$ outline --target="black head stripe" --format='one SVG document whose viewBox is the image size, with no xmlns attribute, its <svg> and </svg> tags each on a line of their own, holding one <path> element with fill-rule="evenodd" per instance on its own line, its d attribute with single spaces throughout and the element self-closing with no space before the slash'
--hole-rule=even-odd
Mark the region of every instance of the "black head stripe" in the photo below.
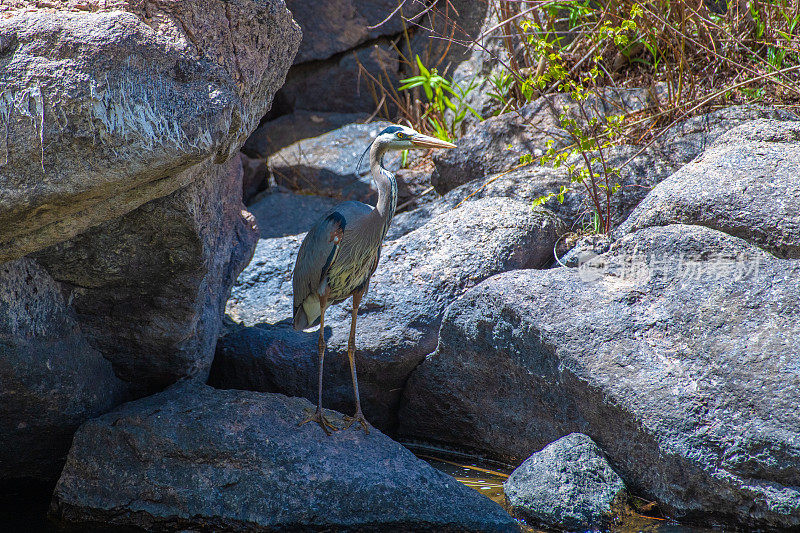
<svg viewBox="0 0 800 533">
<path fill-rule="evenodd" d="M 399 132 L 403 131 L 403 128 L 399 126 L 390 126 L 381 131 L 379 135 L 381 135 L 385 133 L 390 133 L 390 134 Z"/>
</svg>

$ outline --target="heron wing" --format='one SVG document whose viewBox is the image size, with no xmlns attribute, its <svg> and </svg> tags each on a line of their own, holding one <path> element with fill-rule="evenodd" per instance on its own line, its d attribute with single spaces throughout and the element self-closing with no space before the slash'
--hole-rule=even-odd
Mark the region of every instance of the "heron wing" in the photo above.
<svg viewBox="0 0 800 533">
<path fill-rule="evenodd" d="M 371 207 L 359 202 L 343 202 L 315 223 L 302 242 L 296 261 L 292 277 L 293 285 L 293 307 L 296 328 L 298 324 L 297 316 L 299 311 L 308 297 L 318 297 L 321 288 L 331 267 L 335 262 L 340 249 L 340 244 L 334 241 L 337 234 L 341 239 L 347 226 L 367 215 L 372 211 Z M 305 327 L 312 326 L 316 317 L 310 317 Z"/>
</svg>

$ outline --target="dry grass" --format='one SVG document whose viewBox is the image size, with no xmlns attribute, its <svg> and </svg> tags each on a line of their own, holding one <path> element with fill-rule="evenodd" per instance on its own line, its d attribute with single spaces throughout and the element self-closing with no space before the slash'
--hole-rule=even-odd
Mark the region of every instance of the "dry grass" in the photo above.
<svg viewBox="0 0 800 533">
<path fill-rule="evenodd" d="M 755 102 L 800 110 L 800 3 L 790 0 L 767 1 L 759 0 L 694 0 L 686 1 L 664 0 L 637 1 L 629 0 L 476 0 L 476 9 L 489 9 L 495 20 L 479 38 L 469 39 L 459 26 L 455 9 L 449 0 L 441 0 L 428 8 L 427 18 L 407 19 L 406 35 L 395 43 L 405 70 L 411 75 L 417 72 L 407 44 L 409 31 L 424 29 L 432 34 L 432 40 L 475 48 L 484 47 L 487 37 L 503 44 L 499 53 L 492 47 L 497 65 L 520 83 L 546 70 L 548 59 L 535 44 L 539 38 L 554 42 L 572 77 L 578 79 L 594 64 L 588 58 L 601 57 L 596 64 L 603 73 L 593 81 L 598 87 L 652 87 L 665 83 L 667 95 L 652 109 L 628 119 L 629 142 L 647 142 L 669 125 L 686 117 L 718 107 Z M 421 119 L 426 105 L 415 92 L 398 93 L 388 74 L 376 76 L 363 71 L 371 79 L 373 94 L 381 116 L 427 129 Z M 621 45 L 602 35 L 604 27 L 619 27 L 626 20 L 634 20 L 637 29 L 626 32 L 627 43 Z M 425 65 L 443 68 L 441 55 L 422 57 Z M 549 94 L 557 90 L 559 84 L 555 82 L 537 94 Z M 511 89 L 517 105 L 524 103 L 520 93 Z M 635 5 L 641 14 L 630 16 Z M 388 102 L 398 111 L 389 113 Z M 533 22 L 540 29 L 530 29 Z"/>
</svg>

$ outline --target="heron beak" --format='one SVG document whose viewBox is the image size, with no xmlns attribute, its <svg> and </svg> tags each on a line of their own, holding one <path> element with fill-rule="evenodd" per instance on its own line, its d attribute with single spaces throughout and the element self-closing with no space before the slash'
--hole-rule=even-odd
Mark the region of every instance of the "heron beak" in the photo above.
<svg viewBox="0 0 800 533">
<path fill-rule="evenodd" d="M 456 148 L 455 144 L 432 137 L 420 134 L 416 134 L 411 140 L 415 148 L 436 148 L 449 149 Z"/>
</svg>

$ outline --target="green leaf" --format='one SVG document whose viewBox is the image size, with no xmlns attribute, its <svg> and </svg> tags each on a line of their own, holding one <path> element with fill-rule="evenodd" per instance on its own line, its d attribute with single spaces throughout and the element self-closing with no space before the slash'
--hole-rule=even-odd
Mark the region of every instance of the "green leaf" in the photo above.
<svg viewBox="0 0 800 533">
<path fill-rule="evenodd" d="M 423 75 L 428 79 L 431 75 L 430 71 L 423 65 L 419 55 L 416 55 L 416 62 L 420 72 Z"/>
</svg>

